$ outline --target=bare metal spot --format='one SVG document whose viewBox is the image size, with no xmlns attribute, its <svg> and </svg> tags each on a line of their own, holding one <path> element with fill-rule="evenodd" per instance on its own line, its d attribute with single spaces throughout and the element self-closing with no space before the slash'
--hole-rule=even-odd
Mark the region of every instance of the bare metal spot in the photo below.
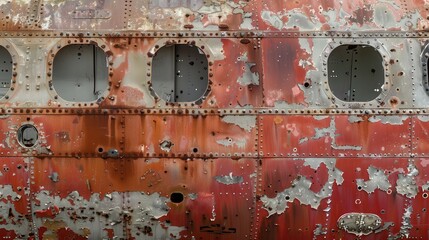
<svg viewBox="0 0 429 240">
<path fill-rule="evenodd" d="M 54 172 L 50 174 L 49 177 L 53 182 L 58 182 L 59 180 L 59 176 L 57 172 Z"/>
<path fill-rule="evenodd" d="M 232 172 L 228 175 L 224 176 L 216 176 L 215 179 L 218 182 L 227 185 L 242 183 L 243 181 L 243 177 L 241 176 L 234 176 L 233 177 Z"/>
<path fill-rule="evenodd" d="M 160 144 L 160 146 L 161 150 L 162 150 L 168 153 L 174 145 L 171 141 L 167 140 L 163 140 Z"/>
</svg>

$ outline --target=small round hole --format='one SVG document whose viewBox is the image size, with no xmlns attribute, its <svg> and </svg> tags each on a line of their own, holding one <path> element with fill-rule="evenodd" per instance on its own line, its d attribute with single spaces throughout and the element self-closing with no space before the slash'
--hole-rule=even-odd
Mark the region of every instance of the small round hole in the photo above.
<svg viewBox="0 0 429 240">
<path fill-rule="evenodd" d="M 198 152 L 198 148 L 193 148 L 193 152 L 196 153 Z"/>
<path fill-rule="evenodd" d="M 181 203 L 184 199 L 184 197 L 182 193 L 178 192 L 175 192 L 171 194 L 170 197 L 171 202 L 176 203 Z"/>
<path fill-rule="evenodd" d="M 99 153 L 101 153 L 105 150 L 101 147 L 99 147 L 98 150 Z"/>
<path fill-rule="evenodd" d="M 304 85 L 305 88 L 309 88 L 310 87 L 310 83 L 309 82 L 305 82 Z"/>
</svg>

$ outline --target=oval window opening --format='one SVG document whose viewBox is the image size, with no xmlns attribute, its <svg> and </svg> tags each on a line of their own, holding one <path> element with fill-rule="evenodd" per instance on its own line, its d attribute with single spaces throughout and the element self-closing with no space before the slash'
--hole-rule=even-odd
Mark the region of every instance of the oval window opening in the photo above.
<svg viewBox="0 0 429 240">
<path fill-rule="evenodd" d="M 347 102 L 365 102 L 373 100 L 381 94 L 384 81 L 384 75 L 383 60 L 381 55 L 374 47 L 367 45 L 343 45 L 334 49 L 328 57 L 328 78 L 329 86 L 333 94 L 338 98 Z"/>
<path fill-rule="evenodd" d="M 107 55 L 101 48 L 93 44 L 75 44 L 66 46 L 58 51 L 53 61 L 53 86 L 59 96 L 65 100 L 76 102 L 87 102 L 94 101 L 101 97 L 101 96 L 108 87 L 108 74 Z"/>
<path fill-rule="evenodd" d="M 204 52 L 197 47 L 183 44 L 164 46 L 158 50 L 153 58 L 152 69 L 152 87 L 156 94 L 162 99 L 168 102 L 193 102 L 199 100 L 206 93 L 208 86 L 208 62 Z"/>
<path fill-rule="evenodd" d="M 36 145 L 38 138 L 38 132 L 36 128 L 33 125 L 27 124 L 23 125 L 18 129 L 18 135 L 17 133 L 18 141 L 22 146 L 27 147 L 32 147 L 35 145 Z"/>
<path fill-rule="evenodd" d="M 7 49 L 1 46 L 0 47 L 0 98 L 4 97 L 10 88 L 12 77 L 12 68 L 13 62 L 11 54 L 9 53 Z"/>
</svg>

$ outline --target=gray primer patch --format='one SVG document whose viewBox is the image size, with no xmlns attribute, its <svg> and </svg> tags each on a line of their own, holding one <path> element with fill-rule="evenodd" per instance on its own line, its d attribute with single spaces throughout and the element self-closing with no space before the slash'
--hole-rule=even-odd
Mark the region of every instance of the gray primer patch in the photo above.
<svg viewBox="0 0 429 240">
<path fill-rule="evenodd" d="M 308 137 L 303 137 L 305 138 L 301 138 L 299 141 L 299 144 L 302 144 L 308 141 L 309 140 Z"/>
<path fill-rule="evenodd" d="M 425 122 L 429 122 L 429 116 L 425 115 L 424 116 L 422 115 L 418 115 L 417 117 L 420 121 Z"/>
<path fill-rule="evenodd" d="M 234 124 L 245 130 L 249 132 L 256 126 L 256 116 L 249 116 L 231 115 L 227 115 L 229 116 L 224 116 L 222 119 L 223 122 L 230 123 Z"/>
<path fill-rule="evenodd" d="M 259 85 L 259 73 L 255 73 L 251 71 L 251 68 L 256 65 L 256 63 L 250 62 L 248 62 L 247 51 L 244 55 L 238 58 L 238 61 L 243 62 L 244 62 L 244 70 L 243 74 L 239 77 L 237 81 L 240 85 L 244 86 L 253 85 Z"/>
<path fill-rule="evenodd" d="M 329 117 L 330 116 L 317 116 L 317 115 L 313 117 L 315 120 L 320 120 L 318 121 L 323 120 Z"/>
<path fill-rule="evenodd" d="M 336 140 L 335 140 L 338 135 L 334 132 L 336 132 L 335 120 L 334 117 L 331 117 L 330 126 L 327 128 L 315 128 L 315 134 L 311 139 L 315 140 L 328 136 L 331 138 L 331 146 L 333 149 L 340 150 L 354 150 L 359 151 L 363 148 L 360 146 L 353 146 L 343 145 L 339 146 L 336 144 Z"/>
<path fill-rule="evenodd" d="M 189 193 L 188 196 L 191 200 L 196 200 L 198 198 L 198 194 L 196 193 Z"/>
<path fill-rule="evenodd" d="M 378 4 L 378 7 L 377 4 L 374 8 L 374 23 L 383 28 L 389 28 L 396 27 L 397 22 L 396 22 L 395 18 L 391 12 L 387 7 L 385 4 Z"/>
<path fill-rule="evenodd" d="M 422 185 L 422 190 L 423 192 L 428 191 L 429 191 L 429 181 L 427 182 L 425 182 L 427 183 Z"/>
<path fill-rule="evenodd" d="M 217 143 L 226 147 L 229 147 L 235 145 L 239 148 L 243 148 L 245 147 L 247 142 L 246 139 L 240 139 L 232 140 L 234 139 L 227 137 L 229 138 L 218 140 L 216 140 Z"/>
<path fill-rule="evenodd" d="M 413 198 L 417 195 L 418 191 L 418 186 L 417 186 L 415 177 L 419 174 L 419 172 L 415 165 L 410 161 L 407 168 L 408 172 L 406 175 L 403 174 L 399 174 L 398 177 L 396 184 L 396 191 L 400 194 L 405 196 L 409 198 Z"/>
<path fill-rule="evenodd" d="M 289 11 L 282 16 L 282 17 L 286 15 L 288 16 L 288 20 L 284 25 L 284 27 L 289 28 L 293 28 L 297 27 L 301 30 L 317 30 L 321 28 L 322 27 L 322 23 L 318 20 L 307 15 L 306 14 L 296 10 L 291 10 L 293 11 Z"/>
<path fill-rule="evenodd" d="M 321 163 L 326 159 L 314 158 L 307 158 L 302 160 L 304 160 L 304 166 L 311 166 L 309 167 L 313 169 L 316 170 L 320 167 Z"/>
<path fill-rule="evenodd" d="M 264 11 L 261 12 L 261 17 L 265 23 L 279 30 L 281 30 L 283 27 L 283 22 L 281 19 L 282 16 L 280 16 L 273 12 L 264 10 Z"/>
<path fill-rule="evenodd" d="M 387 191 L 391 186 L 390 181 L 389 183 L 388 178 L 384 173 L 384 171 L 376 168 L 372 166 L 370 166 L 367 170 L 369 176 L 369 180 L 367 181 L 362 180 L 364 179 L 356 179 L 356 183 L 358 187 L 359 186 L 368 193 L 373 193 L 375 189 L 379 189 L 385 191 Z"/>
<path fill-rule="evenodd" d="M 352 115 L 348 117 L 348 121 L 351 123 L 353 123 L 362 122 L 363 120 L 363 118 L 361 117 L 359 117 L 355 115 Z"/>
<path fill-rule="evenodd" d="M 336 168 L 335 169 L 336 159 L 323 159 L 323 163 L 327 166 L 329 175 L 327 181 L 319 192 L 314 192 L 310 190 L 312 182 L 304 176 L 299 176 L 293 181 L 292 186 L 277 194 L 274 198 L 270 198 L 266 195 L 262 196 L 261 200 L 263 204 L 263 208 L 269 212 L 268 217 L 274 214 L 281 214 L 288 208 L 287 203 L 292 202 L 296 199 L 302 204 L 306 205 L 310 205 L 313 209 L 317 209 L 323 199 L 330 197 L 332 193 L 332 187 L 335 181 L 340 186 L 344 180 L 342 176 L 343 172 Z"/>
<path fill-rule="evenodd" d="M 316 227 L 313 232 L 315 236 L 326 235 L 327 233 L 327 232 L 326 228 L 323 228 L 322 224 L 316 224 Z"/>
<path fill-rule="evenodd" d="M 238 184 L 243 182 L 243 177 L 241 176 L 233 176 L 232 173 L 231 171 L 229 175 L 221 176 L 216 176 L 215 179 L 218 182 L 227 185 Z"/>
<path fill-rule="evenodd" d="M 400 125 L 402 125 L 404 120 L 408 119 L 408 116 L 373 116 L 368 119 L 371 122 L 380 122 L 383 124 Z"/>
</svg>

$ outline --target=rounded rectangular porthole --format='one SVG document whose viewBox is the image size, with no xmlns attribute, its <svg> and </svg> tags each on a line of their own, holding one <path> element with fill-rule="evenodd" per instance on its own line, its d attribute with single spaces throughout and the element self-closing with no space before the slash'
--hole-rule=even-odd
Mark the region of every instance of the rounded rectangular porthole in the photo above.
<svg viewBox="0 0 429 240">
<path fill-rule="evenodd" d="M 384 82 L 384 75 L 383 60 L 381 55 L 374 47 L 367 45 L 341 45 L 333 50 L 328 57 L 328 81 L 330 89 L 337 98 L 347 102 L 364 102 L 371 101 L 378 97 L 381 93 Z"/>
<path fill-rule="evenodd" d="M 93 44 L 72 44 L 64 47 L 58 51 L 54 58 L 53 63 L 52 83 L 55 90 L 60 97 L 65 100 L 75 102 L 88 102 L 97 100 L 104 92 L 108 86 L 108 74 L 107 55 L 101 48 Z"/>
<path fill-rule="evenodd" d="M 208 88 L 208 62 L 204 52 L 195 46 L 182 44 L 163 46 L 154 54 L 152 65 L 152 88 L 158 97 L 159 97 L 167 102 L 193 102 L 202 98 L 205 94 Z"/>
<path fill-rule="evenodd" d="M 13 62 L 11 54 L 9 53 L 7 49 L 1 46 L 0 47 L 0 98 L 4 97 L 10 88 L 11 83 L 12 79 L 12 74 Z"/>
</svg>

